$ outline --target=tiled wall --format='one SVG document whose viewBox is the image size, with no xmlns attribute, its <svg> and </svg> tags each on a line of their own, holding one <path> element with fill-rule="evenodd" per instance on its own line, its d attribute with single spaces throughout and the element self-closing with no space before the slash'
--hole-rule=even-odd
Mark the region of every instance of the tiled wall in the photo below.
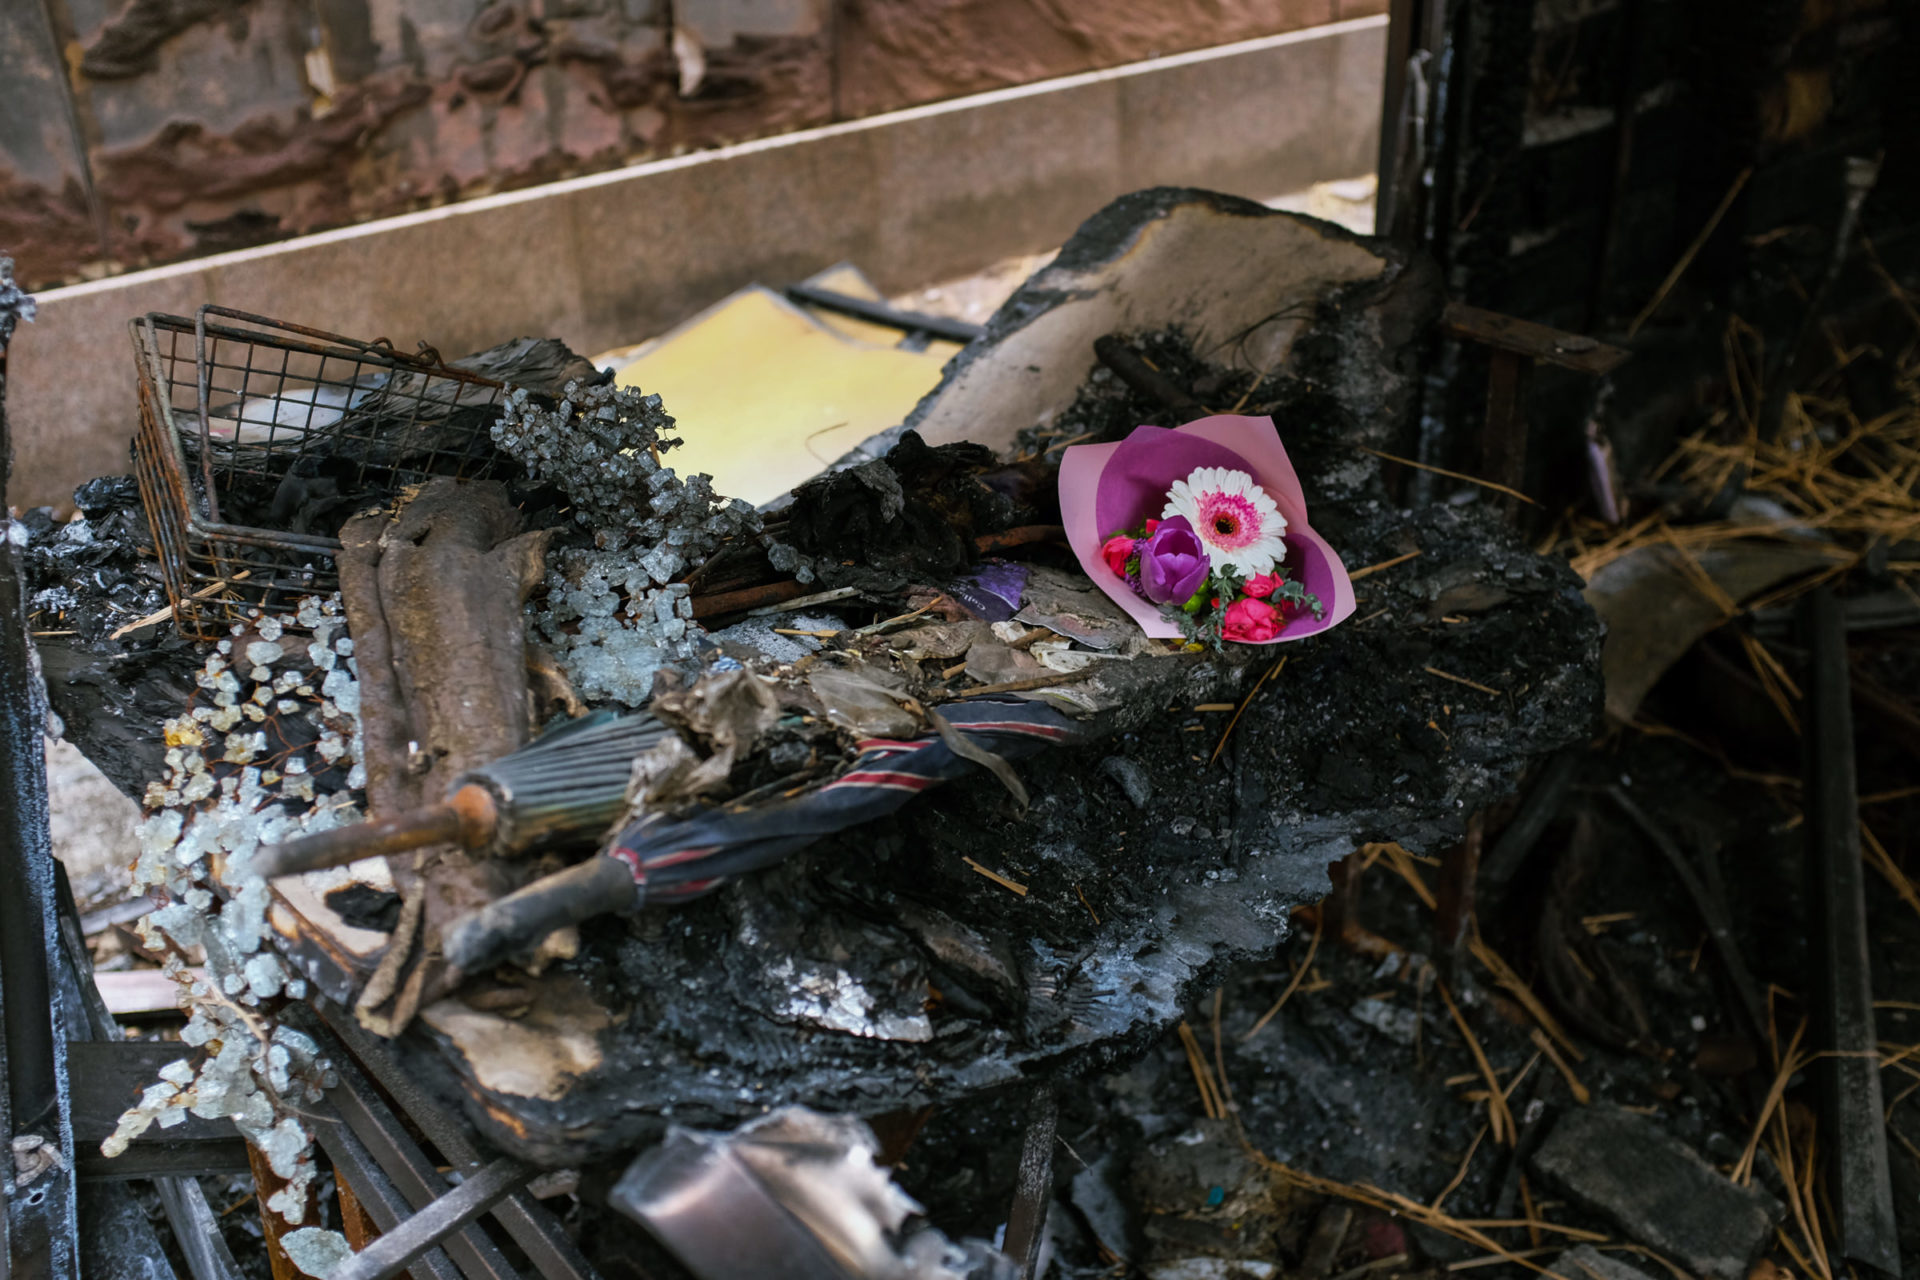
<svg viewBox="0 0 1920 1280">
<path fill-rule="evenodd" d="M 195 5 L 119 0 L 14 0 L 0 29 L 0 251 L 14 255 L 23 284 L 35 288 L 246 246 L 479 195 L 980 92 L 1359 17 L 1384 9 L 1384 0 L 1113 0 L 1097 4 L 1004 0 L 254 0 Z"/>
</svg>

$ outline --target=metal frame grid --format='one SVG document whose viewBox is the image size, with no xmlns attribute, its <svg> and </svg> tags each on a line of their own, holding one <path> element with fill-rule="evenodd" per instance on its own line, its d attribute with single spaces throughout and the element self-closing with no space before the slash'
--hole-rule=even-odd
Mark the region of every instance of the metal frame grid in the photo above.
<svg viewBox="0 0 1920 1280">
<path fill-rule="evenodd" d="M 140 426 L 134 449 L 135 470 L 178 628 L 193 639 L 214 639 L 257 608 L 289 608 L 298 597 L 334 590 L 336 538 L 223 521 L 222 506 L 242 486 L 270 494 L 304 458 L 333 467 L 341 484 L 357 497 L 375 502 L 437 474 L 483 479 L 501 465 L 485 429 L 447 429 L 456 420 L 489 424 L 505 393 L 505 384 L 445 364 L 430 346 L 409 356 L 383 338 L 368 342 L 208 304 L 192 318 L 152 313 L 130 323 L 139 378 Z"/>
</svg>

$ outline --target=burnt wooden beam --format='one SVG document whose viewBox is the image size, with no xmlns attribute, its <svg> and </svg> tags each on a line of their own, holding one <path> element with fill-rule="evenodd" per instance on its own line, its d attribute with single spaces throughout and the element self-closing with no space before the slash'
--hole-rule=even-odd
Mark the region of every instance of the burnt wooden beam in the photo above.
<svg viewBox="0 0 1920 1280">
<path fill-rule="evenodd" d="M 1603 376 L 1615 370 L 1632 355 L 1628 350 L 1582 335 L 1457 302 L 1448 303 L 1439 322 L 1445 335 L 1594 376 Z"/>
<path fill-rule="evenodd" d="M 1482 476 L 1518 493 L 1524 491 L 1528 438 L 1525 410 L 1534 362 L 1510 350 L 1495 349 L 1491 355 L 1486 412 L 1480 442 Z M 1499 499 L 1510 517 L 1517 511 L 1520 499 L 1508 494 Z"/>
<path fill-rule="evenodd" d="M 1019 1280 L 1035 1280 L 1039 1253 L 1045 1234 L 1044 1228 L 1053 1193 L 1053 1152 L 1058 1128 L 1058 1105 L 1051 1084 L 1042 1084 L 1029 1105 L 1027 1127 L 1016 1177 L 1016 1192 L 1005 1230 L 1005 1250 L 1016 1266 Z"/>
<path fill-rule="evenodd" d="M 332 1273 L 339 1280 L 394 1280 L 412 1261 L 450 1239 L 498 1202 L 525 1184 L 535 1174 L 531 1166 L 504 1156 L 469 1176 L 453 1189 L 390 1228 Z M 475 1274 L 463 1266 L 463 1276 Z M 514 1276 L 510 1268 L 503 1275 Z"/>
<path fill-rule="evenodd" d="M 1484 811 L 1475 810 L 1468 818 L 1463 839 L 1443 856 L 1436 896 L 1434 945 L 1450 981 L 1455 979 L 1457 968 L 1465 958 L 1466 946 L 1475 914 L 1477 881 L 1481 862 L 1485 828 Z"/>
<path fill-rule="evenodd" d="M 1109 334 L 1096 339 L 1093 345 L 1097 359 L 1132 389 L 1158 401 L 1183 422 L 1206 416 L 1208 411 L 1200 401 L 1150 365 L 1119 337 Z"/>
<path fill-rule="evenodd" d="M 1523 492 L 1529 439 L 1525 411 L 1533 366 L 1544 362 L 1596 377 L 1607 375 L 1629 357 L 1630 352 L 1594 338 L 1451 301 L 1441 315 L 1440 328 L 1447 337 L 1487 347 L 1491 355 L 1486 412 L 1480 442 L 1481 470 L 1484 477 L 1517 492 Z M 1502 501 L 1510 518 L 1518 511 L 1519 499 L 1509 496 Z"/>
</svg>

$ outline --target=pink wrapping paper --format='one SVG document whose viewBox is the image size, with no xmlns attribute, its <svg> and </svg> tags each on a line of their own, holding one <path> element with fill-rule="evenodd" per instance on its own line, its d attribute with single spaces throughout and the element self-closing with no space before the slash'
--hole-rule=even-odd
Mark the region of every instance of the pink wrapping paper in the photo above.
<svg viewBox="0 0 1920 1280">
<path fill-rule="evenodd" d="M 1059 493 L 1066 536 L 1085 572 L 1154 638 L 1176 638 L 1182 633 L 1154 604 L 1137 595 L 1107 567 L 1100 553 L 1104 540 L 1116 531 L 1140 526 L 1147 517 L 1158 517 L 1170 486 L 1199 467 L 1214 466 L 1247 472 L 1268 493 L 1287 522 L 1285 572 L 1321 600 L 1326 613 L 1317 620 L 1309 610 L 1297 614 L 1271 643 L 1293 641 L 1325 631 L 1350 617 L 1355 608 L 1352 583 L 1337 553 L 1309 526 L 1302 488 L 1271 419 L 1218 414 L 1171 429 L 1141 425 L 1119 443 L 1070 446 L 1065 450 L 1059 475 Z"/>
</svg>

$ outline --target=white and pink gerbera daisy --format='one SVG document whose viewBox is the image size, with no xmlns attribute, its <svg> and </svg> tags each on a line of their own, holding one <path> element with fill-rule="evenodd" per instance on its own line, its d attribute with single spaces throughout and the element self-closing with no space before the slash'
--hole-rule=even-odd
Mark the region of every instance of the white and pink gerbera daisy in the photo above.
<svg viewBox="0 0 1920 1280">
<path fill-rule="evenodd" d="M 1243 578 L 1268 573 L 1285 558 L 1286 522 L 1272 498 L 1245 472 L 1216 467 L 1201 467 L 1171 486 L 1161 520 L 1185 516 L 1206 549 L 1212 570 L 1217 573 L 1230 567 Z"/>
</svg>

